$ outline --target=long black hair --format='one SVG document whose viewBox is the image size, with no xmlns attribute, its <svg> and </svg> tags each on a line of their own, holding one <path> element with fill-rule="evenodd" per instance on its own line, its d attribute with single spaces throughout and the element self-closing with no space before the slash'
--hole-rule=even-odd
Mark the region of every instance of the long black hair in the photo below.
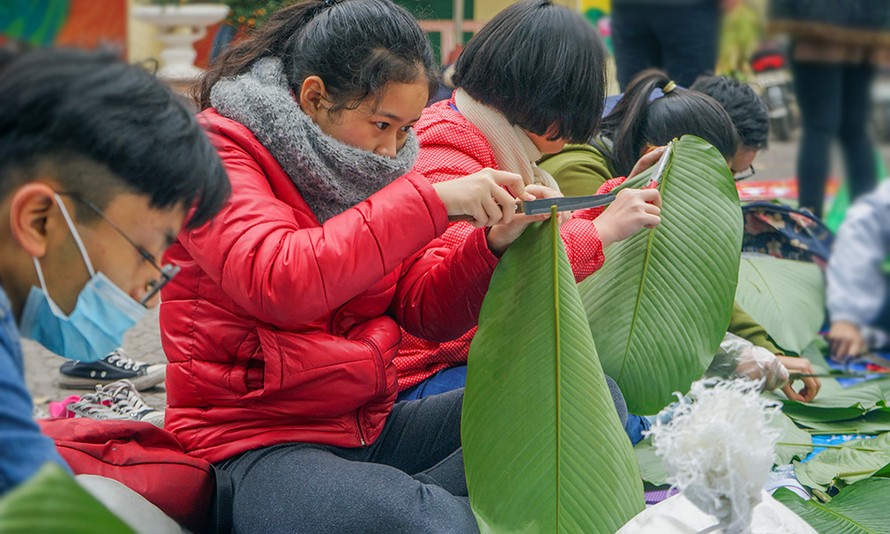
<svg viewBox="0 0 890 534">
<path fill-rule="evenodd" d="M 332 111 L 354 107 L 369 97 L 381 97 L 381 91 L 388 82 L 409 83 L 425 78 L 432 93 L 438 86 L 437 70 L 430 44 L 414 18 L 404 9 L 387 0 L 310 0 L 284 8 L 273 14 L 253 36 L 237 44 L 220 57 L 200 81 L 194 96 L 201 110 L 210 107 L 210 90 L 221 78 L 245 73 L 257 59 L 272 56 L 280 58 L 293 94 L 299 94 L 302 83 L 309 76 L 318 76 L 323 80 L 332 100 Z"/>
<path fill-rule="evenodd" d="M 503 114 L 510 122 L 536 134 L 565 139 L 577 143 L 586 142 L 596 130 L 603 110 L 606 89 L 605 72 L 605 48 L 595 28 L 579 14 L 563 6 L 555 5 L 549 0 L 526 0 L 507 7 L 487 23 L 467 44 L 456 63 L 453 82 L 475 99 Z"/>
<path fill-rule="evenodd" d="M 614 109 L 602 122 L 601 135 L 612 142 L 611 157 L 614 169 L 619 176 L 629 173 L 647 145 L 661 146 L 682 135 L 691 134 L 702 138 L 715 146 L 726 159 L 732 158 L 737 151 L 738 137 L 733 122 L 722 106 L 710 97 L 699 92 L 677 87 L 672 89 L 667 84 L 673 84 L 667 74 L 657 69 L 649 69 L 638 74 L 630 83 L 624 95 Z M 669 90 L 653 101 L 650 96 L 656 88 L 664 91 L 667 85 Z"/>
</svg>

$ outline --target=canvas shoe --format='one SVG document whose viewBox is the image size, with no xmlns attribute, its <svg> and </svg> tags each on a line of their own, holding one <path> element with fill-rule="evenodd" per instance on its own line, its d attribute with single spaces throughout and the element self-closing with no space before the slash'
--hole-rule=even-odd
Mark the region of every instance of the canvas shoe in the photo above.
<svg viewBox="0 0 890 534">
<path fill-rule="evenodd" d="M 165 364 L 151 364 L 137 361 L 127 357 L 123 349 L 119 348 L 107 355 L 104 359 L 90 363 L 74 361 L 69 361 L 63 364 L 60 369 L 59 385 L 64 388 L 91 389 L 97 386 L 125 379 L 130 380 L 136 389 L 141 391 L 162 383 L 165 378 Z"/>
<path fill-rule="evenodd" d="M 96 386 L 96 392 L 83 395 L 80 400 L 68 405 L 67 409 L 80 417 L 102 420 L 131 420 L 147 422 L 163 429 L 165 412 L 149 407 L 132 382 L 128 380 L 121 380 L 109 384 Z"/>
</svg>

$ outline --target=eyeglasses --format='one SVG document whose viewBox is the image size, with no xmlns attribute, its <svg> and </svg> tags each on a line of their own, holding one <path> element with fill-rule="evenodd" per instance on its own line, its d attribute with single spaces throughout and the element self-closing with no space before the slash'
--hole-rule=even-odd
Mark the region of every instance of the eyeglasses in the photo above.
<svg viewBox="0 0 890 534">
<path fill-rule="evenodd" d="M 754 166 L 751 165 L 746 169 L 734 174 L 734 180 L 737 181 L 743 180 L 751 177 L 755 175 L 756 173 Z"/>
<path fill-rule="evenodd" d="M 150 282 L 146 285 L 147 293 L 139 302 L 144 306 L 154 298 L 162 288 L 168 284 L 176 275 L 181 270 L 180 266 L 171 264 L 167 264 L 160 266 L 153 255 L 144 247 L 138 244 L 109 219 L 105 213 L 89 200 L 75 193 L 63 192 L 58 192 L 59 195 L 67 196 L 83 204 L 96 214 L 101 218 L 133 247 L 144 260 L 157 270 L 160 274 L 159 278 Z"/>
</svg>

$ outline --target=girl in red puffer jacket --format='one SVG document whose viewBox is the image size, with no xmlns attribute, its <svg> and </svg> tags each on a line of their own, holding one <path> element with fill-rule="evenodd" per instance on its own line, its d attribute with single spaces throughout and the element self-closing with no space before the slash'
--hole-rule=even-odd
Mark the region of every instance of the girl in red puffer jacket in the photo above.
<svg viewBox="0 0 890 534">
<path fill-rule="evenodd" d="M 277 12 L 255 36 L 233 47 L 207 74 L 198 92 L 202 121 L 225 166 L 232 185 L 232 198 L 212 223 L 181 234 L 167 256 L 183 270 L 164 290 L 161 312 L 162 341 L 168 358 L 166 424 L 191 454 L 213 462 L 234 481 L 234 531 L 381 532 L 468 532 L 477 528 L 467 500 L 459 433 L 461 391 L 422 402 L 394 404 L 398 387 L 393 360 L 401 343 L 400 327 L 417 336 L 440 341 L 456 338 L 476 324 L 482 299 L 498 257 L 530 222 L 547 218 L 515 215 L 516 193 L 524 187 L 520 175 L 484 169 L 435 186 L 412 169 L 419 147 L 412 129 L 436 82 L 433 57 L 425 36 L 409 13 L 387 0 L 310 0 Z M 448 228 L 448 216 L 471 215 L 475 227 L 459 245 L 446 247 L 436 238 Z M 556 194 L 542 185 L 528 186 L 520 196 L 526 200 Z"/>
</svg>

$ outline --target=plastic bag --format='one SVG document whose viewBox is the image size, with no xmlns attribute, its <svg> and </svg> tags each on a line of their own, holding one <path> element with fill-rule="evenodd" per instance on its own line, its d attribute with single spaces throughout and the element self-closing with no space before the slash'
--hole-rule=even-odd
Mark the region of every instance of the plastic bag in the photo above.
<svg viewBox="0 0 890 534">
<path fill-rule="evenodd" d="M 783 386 L 789 382 L 789 374 L 787 370 L 774 354 L 765 348 L 757 346 L 742 338 L 727 332 L 711 364 L 706 372 L 706 376 L 713 377 L 730 378 L 734 376 L 745 377 L 754 380 L 764 380 L 763 389 L 770 391 Z"/>
</svg>

